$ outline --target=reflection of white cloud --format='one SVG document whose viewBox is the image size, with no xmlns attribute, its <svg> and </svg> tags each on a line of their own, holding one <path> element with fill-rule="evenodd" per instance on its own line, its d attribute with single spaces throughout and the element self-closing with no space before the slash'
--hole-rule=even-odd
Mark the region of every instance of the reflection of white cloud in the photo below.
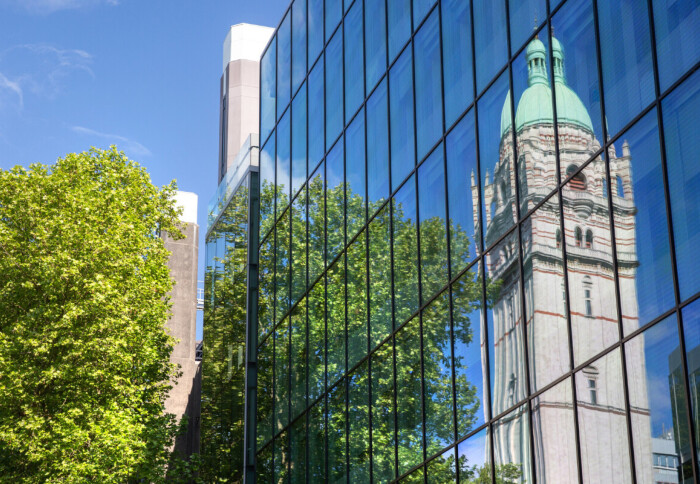
<svg viewBox="0 0 700 484">
<path fill-rule="evenodd" d="M 0 0 L 0 6 L 5 7 L 21 8 L 29 13 L 43 15 L 62 10 L 94 7 L 102 5 L 109 5 L 114 6 L 119 4 L 119 0 Z"/>
<path fill-rule="evenodd" d="M 140 143 L 131 140 L 125 137 L 113 134 L 104 133 L 80 126 L 75 126 L 70 129 L 79 134 L 104 139 L 115 144 L 120 143 L 119 148 L 136 156 L 148 156 L 152 154 L 149 149 Z"/>
<path fill-rule="evenodd" d="M 466 457 L 468 465 L 481 465 L 485 462 L 486 448 L 488 443 L 486 431 L 484 430 L 466 440 L 458 445 L 458 453 L 460 457 Z"/>
</svg>

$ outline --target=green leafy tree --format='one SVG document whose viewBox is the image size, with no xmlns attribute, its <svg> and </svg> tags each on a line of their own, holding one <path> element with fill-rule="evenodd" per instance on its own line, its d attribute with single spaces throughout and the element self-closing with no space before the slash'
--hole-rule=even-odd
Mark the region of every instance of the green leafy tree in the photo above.
<svg viewBox="0 0 700 484">
<path fill-rule="evenodd" d="M 169 316 L 168 294 L 173 286 L 166 263 L 169 255 L 158 232 L 164 230 L 178 239 L 177 212 L 173 205 L 174 183 L 161 188 L 153 185 L 145 169 L 113 148 L 67 155 L 50 166 L 35 164 L 0 172 L 0 481 L 33 483 L 163 481 L 176 426 L 172 415 L 164 415 L 164 403 L 176 370 L 168 361 L 174 343 L 163 327 Z"/>
</svg>

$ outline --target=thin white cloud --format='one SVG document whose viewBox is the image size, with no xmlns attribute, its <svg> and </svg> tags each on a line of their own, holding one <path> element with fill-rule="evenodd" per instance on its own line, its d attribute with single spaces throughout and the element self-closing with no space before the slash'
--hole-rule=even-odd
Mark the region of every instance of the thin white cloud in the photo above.
<svg viewBox="0 0 700 484">
<path fill-rule="evenodd" d="M 12 81 L 5 76 L 1 71 L 0 74 L 0 107 L 2 104 L 2 98 L 3 90 L 6 94 L 8 92 L 13 93 L 16 95 L 20 110 L 23 106 L 24 100 L 23 91 L 20 83 L 16 81 Z"/>
<path fill-rule="evenodd" d="M 76 133 L 87 136 L 103 139 L 118 145 L 118 148 L 130 153 L 132 156 L 150 156 L 151 152 L 149 149 L 140 143 L 119 135 L 100 132 L 98 131 L 80 126 L 74 126 L 70 128 Z"/>
<path fill-rule="evenodd" d="M 0 0 L 0 7 L 9 7 L 22 9 L 32 14 L 45 15 L 53 13 L 57 11 L 95 7 L 103 5 L 114 6 L 119 5 L 119 0 Z"/>
</svg>

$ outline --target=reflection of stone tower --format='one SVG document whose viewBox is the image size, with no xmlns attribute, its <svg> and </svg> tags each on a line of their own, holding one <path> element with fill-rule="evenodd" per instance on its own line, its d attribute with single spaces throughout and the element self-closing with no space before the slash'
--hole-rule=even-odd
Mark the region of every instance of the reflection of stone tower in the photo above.
<svg viewBox="0 0 700 484">
<path fill-rule="evenodd" d="M 541 389 L 570 370 L 562 245 L 566 240 L 570 308 L 575 365 L 587 360 L 619 339 L 605 162 L 600 156 L 578 173 L 562 191 L 565 238 L 561 233 L 558 197 L 549 198 L 522 226 L 524 284 L 531 389 Z M 528 85 L 517 105 L 515 121 L 521 213 L 525 214 L 553 191 L 557 182 L 554 121 L 544 43 L 535 38 L 527 47 Z M 576 378 L 579 419 L 593 428 L 580 434 L 583 459 L 598 465 L 585 471 L 588 482 L 628 482 L 631 476 L 624 474 L 619 463 L 629 458 L 624 446 L 602 441 L 606 435 L 626 436 L 624 389 L 619 358 L 604 358 L 583 370 Z M 493 337 L 492 387 L 494 415 L 504 411 L 526 395 L 517 240 L 516 236 L 503 238 L 486 256 L 487 278 L 501 283 L 493 309 Z M 636 234 L 629 145 L 624 144 L 619 158 L 612 148 L 609 154 L 621 293 L 623 300 L 623 321 L 628 329 L 638 326 L 635 281 L 637 263 L 635 241 Z M 539 483 L 576 482 L 575 442 L 559 434 L 559 424 L 573 419 L 572 396 L 558 387 L 539 397 L 536 409 L 535 443 Z M 587 110 L 575 92 L 566 85 L 563 51 L 557 39 L 553 38 L 554 84 L 556 95 L 561 181 L 571 175 L 600 148 Z M 487 171 L 483 188 L 485 246 L 489 248 L 512 223 L 515 210 L 515 177 L 509 92 L 503 107 L 499 159 L 490 176 Z M 494 429 L 495 462 L 529 462 L 526 413 L 510 413 L 508 422 Z M 637 459 L 651 460 L 649 408 L 635 408 L 633 421 Z M 644 366 L 643 340 L 639 338 L 626 347 L 628 364 L 640 368 Z M 630 394 L 638 402 L 647 402 L 645 377 L 630 380 Z M 651 482 L 651 473 L 638 468 L 637 482 Z"/>
</svg>

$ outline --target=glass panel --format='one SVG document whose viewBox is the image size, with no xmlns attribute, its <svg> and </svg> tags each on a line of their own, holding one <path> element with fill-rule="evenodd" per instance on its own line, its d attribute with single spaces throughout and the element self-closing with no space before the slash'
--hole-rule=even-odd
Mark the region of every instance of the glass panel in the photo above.
<svg viewBox="0 0 700 484">
<path fill-rule="evenodd" d="M 369 412 L 369 387 L 370 383 L 368 371 L 368 362 L 364 361 L 349 377 L 348 396 L 349 446 L 349 481 L 353 484 L 364 484 L 370 481 L 370 477 L 369 428 L 370 417 Z"/>
<path fill-rule="evenodd" d="M 375 481 L 382 482 L 387 482 L 395 478 L 395 445 L 394 384 L 393 357 L 392 343 L 390 339 L 371 356 L 371 390 L 372 418 L 373 476 Z"/>
<path fill-rule="evenodd" d="M 508 0 L 510 24 L 511 48 L 512 53 L 515 53 L 532 34 L 535 29 L 536 31 L 546 18 L 547 14 L 545 0 Z M 543 31 L 541 37 L 546 37 Z"/>
<path fill-rule="evenodd" d="M 306 447 L 307 443 L 306 430 L 306 415 L 294 422 L 290 431 L 291 436 L 290 451 L 291 456 L 290 469 L 290 479 L 292 483 L 301 482 L 306 482 Z"/>
<path fill-rule="evenodd" d="M 342 377 L 346 370 L 346 326 L 345 277 L 345 257 L 343 256 L 328 269 L 327 275 L 328 281 L 326 299 L 327 321 L 327 353 L 328 357 L 327 368 L 328 385 L 332 386 Z"/>
<path fill-rule="evenodd" d="M 261 78 L 260 82 L 261 112 L 261 140 L 265 140 L 274 127 L 275 122 L 276 82 L 276 37 L 273 37 L 266 52 L 262 57 L 261 62 Z"/>
<path fill-rule="evenodd" d="M 308 340 L 308 360 L 309 402 L 317 399 L 325 389 L 326 342 L 325 281 L 323 277 L 310 291 L 308 297 L 308 327 L 309 331 Z"/>
<path fill-rule="evenodd" d="M 278 50 L 277 55 L 277 118 L 279 118 L 290 101 L 291 83 L 291 16 L 288 12 L 277 31 L 277 46 Z"/>
<path fill-rule="evenodd" d="M 362 232 L 347 250 L 347 288 L 348 334 L 348 368 L 352 368 L 362 358 L 367 354 L 368 341 L 367 310 L 367 283 L 366 232 Z"/>
<path fill-rule="evenodd" d="M 346 166 L 346 201 L 347 235 L 348 239 L 352 238 L 364 225 L 366 220 L 366 208 L 365 204 L 366 194 L 365 136 L 365 128 L 364 115 L 362 110 L 347 128 L 345 134 Z"/>
<path fill-rule="evenodd" d="M 274 132 L 266 144 L 261 151 L 260 158 L 260 178 L 261 182 L 260 205 L 260 236 L 264 238 L 272 228 L 275 220 L 275 144 L 276 138 Z"/>
<path fill-rule="evenodd" d="M 426 471 L 428 484 L 436 484 L 457 483 L 457 475 L 455 453 L 455 449 L 450 449 L 434 459 L 428 464 Z"/>
<path fill-rule="evenodd" d="M 418 174 L 420 229 L 421 277 L 421 288 L 423 301 L 427 300 L 448 283 L 448 279 L 446 227 L 444 161 L 442 146 L 439 146 L 419 168 Z"/>
<path fill-rule="evenodd" d="M 472 101 L 474 96 L 471 27 L 471 14 L 468 2 L 460 0 L 446 0 L 441 2 L 442 12 L 441 20 L 442 24 L 443 62 L 445 123 L 446 127 L 451 126 Z"/>
<path fill-rule="evenodd" d="M 291 284 L 290 263 L 291 258 L 290 249 L 290 213 L 288 210 L 280 219 L 276 229 L 277 243 L 276 250 L 276 319 L 279 320 L 283 317 L 289 308 L 290 300 L 290 288 Z"/>
<path fill-rule="evenodd" d="M 257 455 L 256 464 L 256 482 L 263 484 L 274 484 L 273 465 L 273 456 L 272 452 L 273 448 L 272 445 L 269 445 Z"/>
<path fill-rule="evenodd" d="M 608 157 L 610 161 L 611 192 L 614 209 L 614 222 L 623 325 L 624 330 L 628 334 L 660 315 L 675 303 L 664 193 L 656 110 L 649 113 L 622 137 L 623 141 L 608 149 Z M 597 241 L 593 238 L 585 240 L 585 245 L 595 246 Z M 615 150 L 621 146 L 621 152 Z"/>
<path fill-rule="evenodd" d="M 308 429 L 309 449 L 308 458 L 309 478 L 310 482 L 326 482 L 326 429 L 327 427 L 325 415 L 325 397 L 309 410 L 309 422 Z"/>
<path fill-rule="evenodd" d="M 398 440 L 398 450 L 399 474 L 402 474 L 423 461 L 423 424 L 422 420 L 421 383 L 420 325 L 419 318 L 416 317 L 405 325 L 397 334 L 395 339 L 396 351 L 396 377 Z"/>
<path fill-rule="evenodd" d="M 416 470 L 415 470 L 408 475 L 403 477 L 398 481 L 402 484 L 424 484 L 425 480 L 424 467 L 422 467 Z"/>
<path fill-rule="evenodd" d="M 276 180 L 278 209 L 277 214 L 281 214 L 286 208 L 290 199 L 291 177 L 291 155 L 291 141 L 290 112 L 287 110 L 279 122 L 277 132 L 277 176 Z"/>
<path fill-rule="evenodd" d="M 345 246 L 345 195 L 344 172 L 343 143 L 342 140 L 333 147 L 326 160 L 326 251 L 326 257 L 329 264 Z"/>
<path fill-rule="evenodd" d="M 276 439 L 274 443 L 274 477 L 276 484 L 291 484 L 289 471 L 290 451 L 287 432 L 285 432 Z"/>
<path fill-rule="evenodd" d="M 342 18 L 343 11 L 342 0 L 325 0 L 325 38 L 327 42 L 336 29 Z"/>
<path fill-rule="evenodd" d="M 367 127 L 367 165 L 369 216 L 373 214 L 389 195 L 388 142 L 389 137 L 388 130 L 387 96 L 386 83 L 384 80 L 368 100 L 366 105 Z"/>
<path fill-rule="evenodd" d="M 390 141 L 391 151 L 391 165 L 392 193 L 397 188 L 415 166 L 414 123 L 413 100 L 413 78 L 411 49 L 406 49 L 392 67 L 389 74 L 390 88 L 390 119 L 391 137 Z"/>
<path fill-rule="evenodd" d="M 436 8 L 415 37 L 415 81 L 416 113 L 417 151 L 419 160 L 423 159 L 430 149 L 438 140 L 442 134 L 442 90 L 439 22 L 439 16 Z"/>
<path fill-rule="evenodd" d="M 294 419 L 306 409 L 307 404 L 306 399 L 307 377 L 306 371 L 307 363 L 307 322 L 306 299 L 304 299 L 293 309 L 290 317 L 291 331 L 291 365 L 290 369 L 291 377 L 291 418 Z"/>
<path fill-rule="evenodd" d="M 305 78 L 307 71 L 306 59 L 307 53 L 307 49 L 306 0 L 295 0 L 292 7 L 292 93 L 296 92 L 299 86 Z"/>
<path fill-rule="evenodd" d="M 386 70 L 386 13 L 385 0 L 366 0 L 364 9 L 365 49 L 366 85 L 367 93 L 371 92 L 374 87 Z"/>
<path fill-rule="evenodd" d="M 425 17 L 435 2 L 435 0 L 413 0 L 413 21 L 414 29 L 418 29 L 421 22 Z"/>
<path fill-rule="evenodd" d="M 307 106 L 306 85 L 305 83 L 292 102 L 292 124 L 291 128 L 292 132 L 292 193 L 293 196 L 305 182 L 307 178 Z"/>
<path fill-rule="evenodd" d="M 692 420 L 695 431 L 696 449 L 700 446 L 700 316 L 700 300 L 685 307 L 682 312 L 688 375 L 687 376 L 690 387 L 690 398 L 692 409 Z M 681 482 L 692 482 L 692 474 L 687 462 L 692 454 L 687 442 L 689 438 L 685 429 L 687 420 L 687 411 L 681 402 L 684 397 L 680 356 L 676 350 L 669 358 L 669 382 L 671 386 L 671 397 L 673 404 L 673 427 L 677 445 L 681 454 L 683 463 L 683 475 L 688 477 L 687 481 Z M 679 437 L 682 443 L 678 441 Z"/>
<path fill-rule="evenodd" d="M 445 291 L 439 296 L 423 311 L 422 318 L 423 342 L 423 375 L 424 379 L 423 396 L 425 408 L 426 455 L 430 457 L 454 441 L 454 427 L 452 387 L 452 356 L 450 330 L 450 322 L 449 291 Z"/>
<path fill-rule="evenodd" d="M 601 54 L 606 104 L 606 116 L 609 135 L 614 135 L 636 115 L 654 99 L 654 81 L 652 68 L 651 45 L 648 12 L 648 4 L 634 0 L 618 0 L 614 2 L 598 2 Z M 621 19 L 625 19 L 624 24 L 619 23 Z"/>
<path fill-rule="evenodd" d="M 346 17 L 344 23 L 344 45 L 345 85 L 345 122 L 347 123 L 353 116 L 364 99 L 364 70 L 362 26 L 362 1 L 357 1 L 354 5 Z"/>
<path fill-rule="evenodd" d="M 634 448 L 635 468 L 638 482 L 663 482 L 693 482 L 690 458 L 690 446 L 685 395 L 685 380 L 681 366 L 677 319 L 674 315 L 660 322 L 625 344 L 625 351 Z M 595 385 L 588 391 L 597 391 Z"/>
<path fill-rule="evenodd" d="M 272 438 L 273 430 L 273 371 L 274 367 L 273 358 L 273 349 L 272 338 L 268 338 L 258 350 L 257 357 L 257 367 L 259 372 L 257 382 L 257 448 L 259 449 Z"/>
<path fill-rule="evenodd" d="M 311 175 L 308 187 L 308 260 L 309 284 L 312 284 L 325 267 L 325 205 L 324 173 L 325 163 L 322 163 L 318 168 L 315 173 Z"/>
<path fill-rule="evenodd" d="M 323 63 L 321 59 L 309 74 L 308 83 L 308 95 L 309 103 L 313 108 L 308 110 L 308 132 L 313 134 L 308 139 L 308 155 L 309 171 L 318 164 L 325 152 L 324 137 L 324 82 Z"/>
<path fill-rule="evenodd" d="M 618 314 L 614 278 L 608 203 L 607 199 L 593 187 L 601 187 L 601 180 L 605 175 L 605 162 L 599 157 L 571 179 L 562 189 L 564 212 L 564 226 L 566 245 L 566 259 L 568 274 L 568 297 L 571 322 L 575 367 L 619 340 Z M 570 158 L 561 157 L 562 172 L 576 171 L 579 153 L 572 153 Z M 593 243 L 587 244 L 586 239 L 592 239 Z"/>
<path fill-rule="evenodd" d="M 346 422 L 346 381 L 344 380 L 330 392 L 328 399 L 328 468 L 329 478 L 327 482 L 332 483 L 337 483 L 346 482 L 346 447 L 347 443 Z"/>
<path fill-rule="evenodd" d="M 478 264 L 464 274 L 452 287 L 452 310 L 454 341 L 454 354 L 453 361 L 455 376 L 455 387 L 457 411 L 457 421 L 458 437 L 464 436 L 483 424 L 488 415 L 489 406 L 488 401 L 488 396 L 483 387 L 485 375 L 483 374 L 482 349 L 485 343 L 484 336 L 482 309 L 482 283 Z"/>
<path fill-rule="evenodd" d="M 418 266 L 416 215 L 416 198 L 414 177 L 412 176 L 392 200 L 393 218 L 392 228 L 393 232 L 393 257 L 395 310 L 394 319 L 396 327 L 407 319 L 419 308 L 418 279 Z"/>
<path fill-rule="evenodd" d="M 504 73 L 478 102 L 479 148 L 485 221 L 485 246 L 489 247 L 497 240 L 513 225 L 516 215 L 514 203 L 515 189 L 513 185 L 515 173 L 512 144 L 512 138 L 504 127 L 511 124 L 510 105 L 507 73 Z"/>
<path fill-rule="evenodd" d="M 450 248 L 451 276 L 455 276 L 469 264 L 478 254 L 480 237 L 475 237 L 475 226 L 478 227 L 479 211 L 479 201 L 478 188 L 475 183 L 476 171 L 476 147 L 474 117 L 474 112 L 472 109 L 447 136 L 446 141 L 448 200 Z M 472 196 L 465 196 L 468 192 Z"/>
<path fill-rule="evenodd" d="M 537 397 L 532 401 L 533 415 L 533 433 L 535 456 L 535 469 L 537 482 L 548 482 L 577 483 L 578 479 L 574 414 L 571 383 L 571 379 L 567 379 Z"/>
<path fill-rule="evenodd" d="M 697 41 L 697 34 L 700 30 L 700 4 L 692 0 L 653 0 L 655 33 L 661 90 L 665 90 L 700 59 L 700 45 Z"/>
<path fill-rule="evenodd" d="M 309 65 L 311 66 L 321 52 L 324 44 L 323 20 L 323 0 L 308 0 L 308 57 Z"/>
<path fill-rule="evenodd" d="M 520 273 L 517 244 L 517 234 L 513 232 L 507 236 L 486 255 L 487 294 L 489 306 L 487 317 L 488 327 L 491 391 L 492 395 L 492 415 L 497 415 L 518 403 L 527 395 L 524 352 L 524 340 L 520 300 L 521 294 Z"/>
<path fill-rule="evenodd" d="M 487 483 L 491 482 L 490 453 L 489 435 L 486 428 L 466 439 L 458 445 L 458 460 L 460 483 L 468 484 Z"/>
<path fill-rule="evenodd" d="M 270 236 L 261 244 L 259 252 L 259 282 L 258 315 L 259 340 L 269 333 L 274 325 L 275 285 L 275 259 L 274 234 L 270 234 Z"/>
<path fill-rule="evenodd" d="M 287 318 L 276 328 L 275 335 L 275 422 L 275 433 L 286 427 L 289 421 L 290 401 L 290 363 L 289 359 L 290 341 L 289 322 Z"/>
<path fill-rule="evenodd" d="M 388 205 L 369 223 L 369 268 L 370 289 L 369 293 L 370 307 L 371 348 L 375 347 L 392 332 L 392 295 L 391 248 L 389 210 Z"/>
<path fill-rule="evenodd" d="M 561 250 L 561 235 L 558 197 L 554 195 L 529 217 L 522 225 L 521 229 L 524 277 L 526 322 L 529 353 L 530 384 L 532 392 L 536 392 L 570 370 L 569 335 L 567 322 L 563 258 Z"/>
<path fill-rule="evenodd" d="M 493 427 L 494 465 L 496 477 L 496 482 L 502 482 L 511 484 L 523 484 L 532 482 L 531 457 L 529 430 L 528 410 L 527 406 L 523 405 L 496 422 Z"/>
<path fill-rule="evenodd" d="M 342 35 L 337 33 L 329 43 L 325 52 L 326 72 L 326 76 L 325 80 L 326 84 L 326 147 L 330 147 L 338 136 L 343 127 L 343 66 Z"/>
<path fill-rule="evenodd" d="M 473 18 L 480 20 L 474 24 L 474 36 L 475 40 L 477 92 L 481 92 L 507 61 L 507 36 L 505 6 L 505 0 L 473 0 Z"/>
<path fill-rule="evenodd" d="M 552 41 L 554 62 L 553 66 L 559 136 L 566 135 L 583 138 L 581 142 L 590 146 L 589 151 L 597 149 L 602 139 L 599 86 L 598 80 L 593 9 L 591 0 L 570 0 L 554 15 L 552 24 L 556 27 L 556 35 Z M 569 149 L 562 141 L 561 151 Z"/>
<path fill-rule="evenodd" d="M 696 249 L 700 244 L 700 190 L 696 190 L 700 182 L 700 164 L 697 157 L 700 152 L 700 135 L 697 128 L 700 122 L 700 70 L 692 76 L 663 101 L 663 116 L 669 187 L 674 231 L 675 251 L 681 300 L 686 299 L 700 290 L 700 273 L 697 269 Z"/>
<path fill-rule="evenodd" d="M 307 206 L 306 195 L 305 187 L 294 201 L 292 207 L 292 229 L 291 246 L 292 258 L 291 295 L 292 295 L 291 304 L 295 303 L 303 294 L 306 290 L 307 285 L 307 223 L 306 210 Z"/>
<path fill-rule="evenodd" d="M 389 62 L 391 63 L 399 53 L 411 36 L 411 11 L 410 0 L 388 0 L 387 4 L 389 48 Z"/>
<path fill-rule="evenodd" d="M 630 457 L 628 447 L 628 430 L 625 415 L 624 390 L 619 349 L 616 349 L 575 374 L 578 414 L 578 419 L 583 483 L 631 483 Z"/>
</svg>

